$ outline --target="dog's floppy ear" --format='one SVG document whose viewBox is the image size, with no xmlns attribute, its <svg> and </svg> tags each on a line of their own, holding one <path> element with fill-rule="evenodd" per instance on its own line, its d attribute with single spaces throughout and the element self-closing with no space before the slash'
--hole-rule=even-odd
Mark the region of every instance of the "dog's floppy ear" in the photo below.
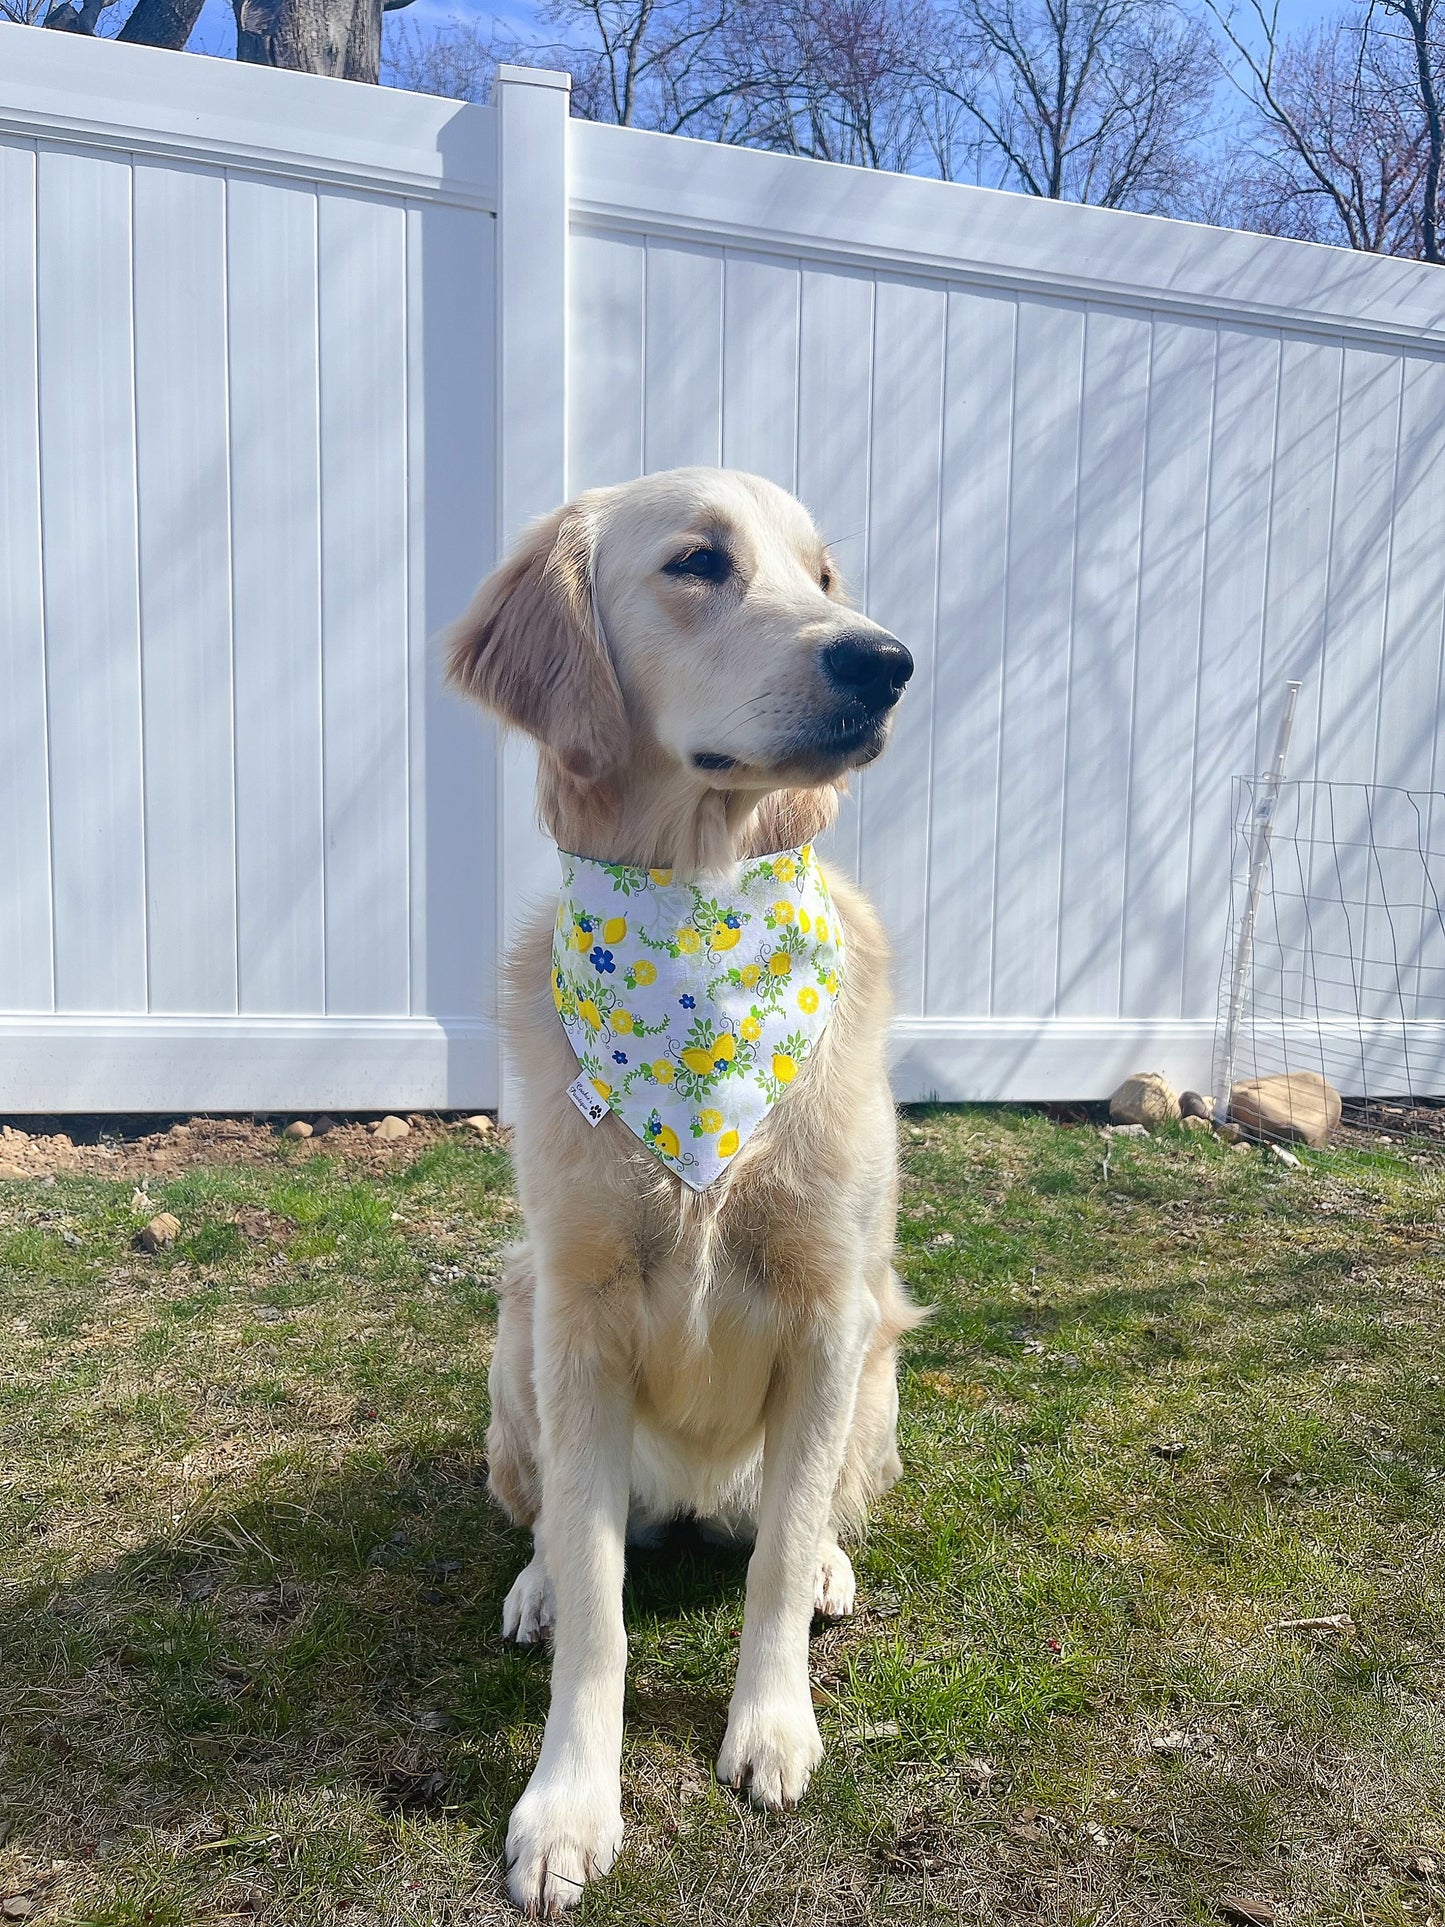
<svg viewBox="0 0 1445 1927">
<path fill-rule="evenodd" d="M 548 748 L 571 776 L 586 782 L 598 780 L 621 759 L 629 730 L 620 687 L 594 617 L 591 576 L 596 531 L 594 518 L 576 506 L 560 510 L 531 527 L 509 558 L 486 579 L 445 643 L 448 680 Z"/>
</svg>

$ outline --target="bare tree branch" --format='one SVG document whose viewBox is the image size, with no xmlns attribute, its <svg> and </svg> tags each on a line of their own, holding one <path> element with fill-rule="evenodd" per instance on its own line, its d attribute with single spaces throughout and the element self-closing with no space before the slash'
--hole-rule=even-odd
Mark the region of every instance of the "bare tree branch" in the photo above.
<svg viewBox="0 0 1445 1927">
<path fill-rule="evenodd" d="M 1442 36 L 1436 0 L 1370 0 L 1309 33 L 1287 37 L 1281 31 L 1278 7 L 1253 0 L 1245 13 L 1225 0 L 1207 0 L 1225 38 L 1230 76 L 1251 112 L 1245 138 L 1254 164 L 1238 173 L 1229 215 L 1236 223 L 1313 240 L 1340 241 L 1365 251 L 1411 254 L 1439 261 Z M 1386 25 L 1392 15 L 1408 29 L 1404 35 Z"/>
<path fill-rule="evenodd" d="M 1180 199 L 1191 173 L 1214 93 L 1215 67 L 1204 26 L 1171 0 L 953 0 L 952 11 L 941 18 L 946 43 L 923 78 L 962 109 L 950 132 L 964 131 L 976 177 L 992 185 L 1017 187 L 1035 195 L 1168 212 Z M 949 155 L 943 171 L 957 172 Z"/>
</svg>

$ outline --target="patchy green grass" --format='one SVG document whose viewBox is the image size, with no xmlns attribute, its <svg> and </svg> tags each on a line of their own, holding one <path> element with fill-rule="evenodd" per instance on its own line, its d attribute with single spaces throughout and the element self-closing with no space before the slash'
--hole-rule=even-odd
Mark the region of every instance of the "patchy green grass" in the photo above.
<svg viewBox="0 0 1445 1927">
<path fill-rule="evenodd" d="M 1272 1903 L 1280 1923 L 1443 1922 L 1444 1803 L 1445 1173 L 1388 1149 L 1307 1154 L 1303 1173 L 1178 1132 L 1115 1144 L 1027 1113 L 940 1111 L 906 1113 L 902 1271 L 938 1315 L 911 1343 L 902 1395 L 906 1480 L 879 1509 L 859 1566 L 862 1611 L 813 1643 L 827 1760 L 798 1814 L 758 1818 L 711 1782 L 740 1630 L 744 1561 L 684 1539 L 630 1564 L 625 1855 L 580 1914 L 592 1923 L 1206 1922 L 1232 1894 Z M 142 1927 L 247 1919 L 296 1926 L 505 1920 L 498 1863 L 507 1814 L 535 1755 L 546 1699 L 546 1660 L 501 1644 L 500 1601 L 525 1550 L 482 1491 L 485 1384 L 499 1252 L 517 1222 L 502 1150 L 450 1138 L 365 1168 L 308 1148 L 269 1168 L 203 1167 L 149 1187 L 184 1227 L 176 1247 L 148 1258 L 133 1249 L 132 1185 L 77 1176 L 0 1184 L 0 1889 L 8 1917 Z M 1354 1630 L 1278 1630 L 1279 1622 L 1344 1614 Z"/>
</svg>

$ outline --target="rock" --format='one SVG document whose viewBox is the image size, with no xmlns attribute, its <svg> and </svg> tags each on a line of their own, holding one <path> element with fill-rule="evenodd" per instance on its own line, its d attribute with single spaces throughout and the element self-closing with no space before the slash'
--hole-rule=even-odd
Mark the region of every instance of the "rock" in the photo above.
<svg viewBox="0 0 1445 1927">
<path fill-rule="evenodd" d="M 7 1142 L 17 1144 L 24 1144 L 29 1142 L 29 1134 L 21 1129 L 7 1125 L 0 1129 L 0 1138 Z"/>
<path fill-rule="evenodd" d="M 1107 1140 L 1120 1137 L 1131 1138 L 1144 1138 L 1149 1135 L 1145 1125 L 1138 1123 L 1104 1125 L 1102 1134 Z"/>
<path fill-rule="evenodd" d="M 318 1137 L 323 1136 L 337 1128 L 337 1121 L 331 1116 L 324 1114 L 313 1119 L 313 1134 Z"/>
<path fill-rule="evenodd" d="M 1230 1093 L 1229 1117 L 1252 1135 L 1265 1138 L 1298 1139 L 1315 1146 L 1323 1145 L 1341 1118 L 1341 1097 L 1322 1075 L 1313 1072 L 1292 1072 L 1236 1083 Z"/>
<path fill-rule="evenodd" d="M 494 1120 L 484 1114 L 477 1114 L 463 1119 L 464 1126 L 474 1131 L 479 1135 L 486 1135 L 494 1130 Z"/>
<path fill-rule="evenodd" d="M 170 1128 L 168 1135 L 173 1138 L 180 1139 L 189 1138 L 192 1134 L 190 1125 L 182 1122 L 176 1122 Z"/>
<path fill-rule="evenodd" d="M 1242 1128 L 1238 1123 L 1228 1121 L 1215 1127 L 1215 1134 L 1223 1142 L 1227 1144 L 1236 1144 L 1243 1136 Z"/>
<path fill-rule="evenodd" d="M 1271 1903 L 1256 1896 L 1236 1893 L 1223 1897 L 1218 1904 L 1219 1911 L 1226 1919 L 1246 1927 L 1273 1927 L 1275 1920 L 1275 1910 Z"/>
<path fill-rule="evenodd" d="M 285 1127 L 282 1134 L 286 1139 L 301 1140 L 309 1139 L 313 1134 L 314 1125 L 304 1120 L 295 1120 Z"/>
<path fill-rule="evenodd" d="M 1211 1133 L 1212 1127 L 1207 1117 L 1197 1113 L 1186 1113 L 1181 1120 L 1183 1128 L 1194 1133 Z"/>
<path fill-rule="evenodd" d="M 1147 1072 L 1132 1075 L 1116 1090 L 1110 1101 L 1110 1119 L 1119 1124 L 1134 1124 L 1149 1127 L 1176 1120 L 1180 1117 L 1179 1099 L 1165 1079 L 1157 1073 Z"/>
<path fill-rule="evenodd" d="M 376 1138 L 386 1141 L 399 1139 L 409 1134 L 410 1127 L 402 1118 L 389 1114 L 376 1123 L 373 1129 L 373 1134 Z"/>
<path fill-rule="evenodd" d="M 1211 1120 L 1213 1113 L 1213 1101 L 1195 1090 L 1187 1090 L 1180 1095 L 1179 1104 L 1181 1116 L 1185 1118 L 1195 1117 Z"/>
<path fill-rule="evenodd" d="M 1278 1144 L 1271 1144 L 1270 1149 L 1273 1158 L 1291 1169 L 1298 1170 L 1303 1168 L 1301 1161 L 1298 1157 Z"/>
<path fill-rule="evenodd" d="M 152 1253 L 174 1244 L 181 1228 L 179 1220 L 170 1212 L 161 1212 L 136 1234 L 135 1243 L 140 1249 Z"/>
<path fill-rule="evenodd" d="M 1254 1146 L 1242 1137 L 1232 1141 L 1230 1147 L 1235 1154 L 1251 1155 Z"/>
<path fill-rule="evenodd" d="M 17 1180 L 32 1175 L 19 1165 L 9 1162 L 0 1161 L 0 1180 Z"/>
</svg>

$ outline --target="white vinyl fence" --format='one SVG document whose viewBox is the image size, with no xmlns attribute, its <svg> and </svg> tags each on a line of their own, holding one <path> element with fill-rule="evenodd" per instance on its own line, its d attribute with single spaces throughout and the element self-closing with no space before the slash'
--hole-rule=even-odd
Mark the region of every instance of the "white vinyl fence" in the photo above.
<svg viewBox="0 0 1445 1927">
<path fill-rule="evenodd" d="M 1438 789 L 1445 562 L 1445 274 L 1412 264 L 571 122 L 560 78 L 506 70 L 487 109 L 0 26 L 0 1110 L 484 1106 L 500 1095 L 493 1017 L 499 932 L 556 871 L 532 823 L 528 757 L 440 689 L 429 643 L 520 525 L 579 488 L 695 460 L 749 467 L 797 490 L 815 512 L 868 611 L 905 638 L 919 664 L 889 755 L 857 782 L 832 848 L 880 903 L 897 947 L 899 1095 L 1095 1098 L 1135 1067 L 1206 1081 L 1231 864 L 1231 779 L 1257 766 L 1286 676 L 1305 680 L 1291 774 Z"/>
</svg>

